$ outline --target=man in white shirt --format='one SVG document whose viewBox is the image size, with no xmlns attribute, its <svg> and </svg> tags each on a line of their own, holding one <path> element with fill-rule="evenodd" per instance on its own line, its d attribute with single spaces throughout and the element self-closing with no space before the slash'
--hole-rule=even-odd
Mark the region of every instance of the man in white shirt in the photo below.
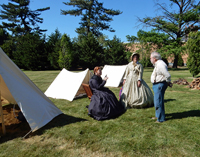
<svg viewBox="0 0 200 157">
<path fill-rule="evenodd" d="M 160 123 L 165 121 L 165 113 L 164 102 L 164 98 L 165 90 L 166 90 L 168 86 L 172 87 L 171 79 L 171 75 L 169 74 L 168 69 L 166 64 L 161 58 L 160 54 L 157 52 L 152 52 L 150 58 L 151 62 L 154 66 L 154 68 L 153 72 L 151 76 L 151 82 L 153 83 L 154 99 L 155 113 L 155 117 L 152 117 L 152 119 L 157 119 L 156 123 Z"/>
</svg>

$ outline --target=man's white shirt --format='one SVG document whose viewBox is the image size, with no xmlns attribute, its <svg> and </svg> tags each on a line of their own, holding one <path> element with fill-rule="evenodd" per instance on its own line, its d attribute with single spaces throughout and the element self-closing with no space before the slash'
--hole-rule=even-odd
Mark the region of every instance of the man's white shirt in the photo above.
<svg viewBox="0 0 200 157">
<path fill-rule="evenodd" d="M 171 76 L 169 72 L 168 73 L 168 69 L 166 63 L 162 60 L 157 60 L 155 63 L 153 72 L 151 76 L 151 82 L 154 83 L 166 81 L 166 82 L 170 82 L 171 80 Z"/>
</svg>

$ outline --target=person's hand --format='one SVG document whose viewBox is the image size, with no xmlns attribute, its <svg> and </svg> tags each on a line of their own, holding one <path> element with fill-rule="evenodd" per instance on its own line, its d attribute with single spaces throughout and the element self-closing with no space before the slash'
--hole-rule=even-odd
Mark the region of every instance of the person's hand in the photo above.
<svg viewBox="0 0 200 157">
<path fill-rule="evenodd" d="M 107 75 L 106 75 L 103 80 L 107 81 L 108 78 Z"/>
<path fill-rule="evenodd" d="M 174 85 L 170 82 L 168 82 L 168 86 L 171 87 Z"/>
<path fill-rule="evenodd" d="M 125 84 L 126 80 L 125 78 L 123 81 L 123 86 Z"/>
<path fill-rule="evenodd" d="M 139 79 L 137 83 L 138 85 L 139 88 L 141 85 L 141 81 Z"/>
</svg>

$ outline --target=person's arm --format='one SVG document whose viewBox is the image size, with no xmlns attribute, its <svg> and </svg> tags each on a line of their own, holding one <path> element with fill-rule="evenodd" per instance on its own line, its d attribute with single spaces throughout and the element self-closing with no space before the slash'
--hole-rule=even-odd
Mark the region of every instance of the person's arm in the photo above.
<svg viewBox="0 0 200 157">
<path fill-rule="evenodd" d="M 126 81 L 127 75 L 129 74 L 129 70 L 128 67 L 129 63 L 126 68 L 125 73 L 123 79 L 123 85 Z"/>
<path fill-rule="evenodd" d="M 90 83 L 92 88 L 93 88 L 98 90 L 103 88 L 106 83 L 106 81 L 104 80 L 100 83 L 98 80 L 94 79 L 92 79 Z"/>
<path fill-rule="evenodd" d="M 139 88 L 141 85 L 141 83 L 143 75 L 143 68 L 142 64 L 139 64 L 139 70 L 138 68 L 139 72 L 138 79 L 138 84 L 137 82 Z"/>
</svg>

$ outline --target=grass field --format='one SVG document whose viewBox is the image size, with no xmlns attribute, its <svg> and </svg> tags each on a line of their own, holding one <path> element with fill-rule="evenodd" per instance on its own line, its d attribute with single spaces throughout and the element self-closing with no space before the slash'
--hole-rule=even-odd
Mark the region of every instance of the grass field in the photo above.
<svg viewBox="0 0 200 157">
<path fill-rule="evenodd" d="M 123 156 L 127 157 L 148 156 L 156 157 L 157 156 L 166 157 L 170 156 L 174 157 L 179 156 L 200 156 L 200 91 L 188 89 L 186 86 L 174 84 L 173 88 L 166 89 L 165 98 L 166 122 L 158 124 L 150 118 L 155 114 L 154 108 L 140 109 L 129 109 L 121 116 L 115 119 L 103 121 L 97 121 L 88 116 L 86 106 L 90 103 L 87 97 L 76 99 L 72 102 L 65 100 L 50 99 L 54 102 L 54 104 L 65 114 L 54 119 L 54 120 L 25 139 L 18 137 L 10 139 L 3 137 L 0 138 L 0 156 L 12 157 L 15 156 L 59 156 L 63 157 L 67 156 L 72 157 L 77 157 L 81 156 L 86 157 L 119 157 Z M 60 71 L 24 71 L 27 76 L 44 92 L 45 92 L 48 87 Z M 169 71 L 172 77 L 172 82 L 180 78 L 184 78 L 190 83 L 193 79 L 187 68 L 180 68 L 176 70 L 169 69 Z M 150 77 L 153 70 L 152 68 L 144 69 L 144 74 L 143 78 L 151 88 Z M 115 93 L 118 98 L 120 87 L 118 88 L 109 88 Z"/>
</svg>

